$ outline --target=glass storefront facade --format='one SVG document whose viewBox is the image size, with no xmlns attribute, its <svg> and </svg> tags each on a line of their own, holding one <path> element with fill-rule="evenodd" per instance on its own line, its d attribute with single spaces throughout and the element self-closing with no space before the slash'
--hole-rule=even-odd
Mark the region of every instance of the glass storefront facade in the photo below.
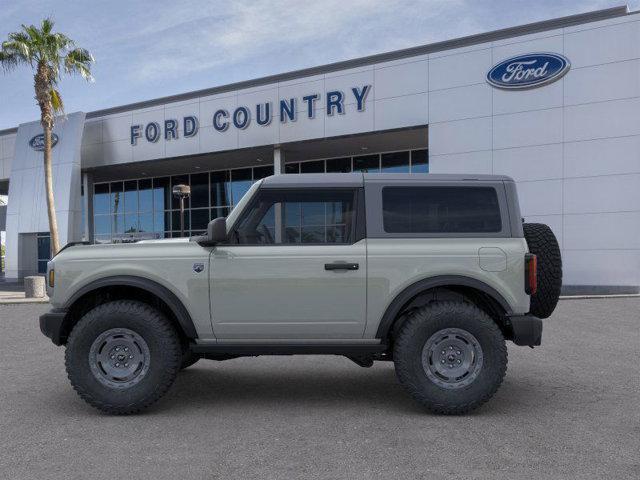
<svg viewBox="0 0 640 480">
<path fill-rule="evenodd" d="M 220 216 L 226 216 L 255 181 L 273 174 L 273 165 L 244 168 L 100 183 L 94 184 L 93 207 L 94 243 L 117 243 L 130 242 L 142 239 L 174 238 L 181 236 L 179 202 L 172 194 L 172 186 L 184 184 L 191 186 L 191 195 L 185 202 L 185 236 L 198 235 L 204 232 L 209 221 Z M 287 163 L 285 167 L 285 173 L 374 172 L 389 173 L 393 172 L 416 173 L 428 173 L 428 150 L 413 150 Z"/>
</svg>

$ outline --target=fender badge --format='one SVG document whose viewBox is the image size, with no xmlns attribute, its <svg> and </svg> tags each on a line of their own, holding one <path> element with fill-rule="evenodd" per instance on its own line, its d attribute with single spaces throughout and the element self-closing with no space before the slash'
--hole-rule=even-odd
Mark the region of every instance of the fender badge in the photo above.
<svg viewBox="0 0 640 480">
<path fill-rule="evenodd" d="M 204 272 L 204 264 L 202 263 L 195 263 L 194 262 L 193 267 L 194 272 L 199 273 L 201 273 L 203 270 Z"/>
</svg>

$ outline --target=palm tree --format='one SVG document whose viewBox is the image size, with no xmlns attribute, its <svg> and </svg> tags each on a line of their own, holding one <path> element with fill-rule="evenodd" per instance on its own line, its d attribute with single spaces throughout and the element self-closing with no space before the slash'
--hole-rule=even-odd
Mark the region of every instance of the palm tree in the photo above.
<svg viewBox="0 0 640 480">
<path fill-rule="evenodd" d="M 62 70 L 68 74 L 79 74 L 88 81 L 92 80 L 90 68 L 94 59 L 86 49 L 76 47 L 75 43 L 64 34 L 52 32 L 54 22 L 48 18 L 43 20 L 40 27 L 22 25 L 22 31 L 10 33 L 7 40 L 3 42 L 0 48 L 0 63 L 7 72 L 21 65 L 30 66 L 34 73 L 35 98 L 39 106 L 41 114 L 41 122 L 44 132 L 44 160 L 45 182 L 52 255 L 59 251 L 60 246 L 54 202 L 51 159 L 52 135 L 56 114 L 63 114 L 63 104 L 58 88 Z"/>
</svg>

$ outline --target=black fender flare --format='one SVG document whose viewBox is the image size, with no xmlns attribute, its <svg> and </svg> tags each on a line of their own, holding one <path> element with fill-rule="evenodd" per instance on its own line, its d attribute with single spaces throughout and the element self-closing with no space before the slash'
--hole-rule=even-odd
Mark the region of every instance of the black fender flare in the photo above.
<svg viewBox="0 0 640 480">
<path fill-rule="evenodd" d="M 159 298 L 167 305 L 177 320 L 184 333 L 188 338 L 193 339 L 198 337 L 196 330 L 190 315 L 186 308 L 177 296 L 167 288 L 160 284 L 152 280 L 142 277 L 127 275 L 117 275 L 98 279 L 87 284 L 76 291 L 65 303 L 64 308 L 68 310 L 81 298 L 87 294 L 98 289 L 111 286 L 127 286 L 142 289 Z"/>
<path fill-rule="evenodd" d="M 439 287 L 469 287 L 480 291 L 488 295 L 496 301 L 504 310 L 507 315 L 512 313 L 512 310 L 505 298 L 496 290 L 492 287 L 481 281 L 473 278 L 459 275 L 446 275 L 432 277 L 420 280 L 410 285 L 400 292 L 388 306 L 380 321 L 376 334 L 376 338 L 381 339 L 386 338 L 403 306 L 413 298 L 424 291 Z"/>
</svg>

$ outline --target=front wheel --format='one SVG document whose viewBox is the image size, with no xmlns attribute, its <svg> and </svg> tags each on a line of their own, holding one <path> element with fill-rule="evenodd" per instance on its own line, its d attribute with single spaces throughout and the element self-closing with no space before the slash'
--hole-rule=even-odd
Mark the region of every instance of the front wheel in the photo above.
<svg viewBox="0 0 640 480">
<path fill-rule="evenodd" d="M 394 360 L 396 373 L 401 384 L 418 402 L 434 413 L 447 414 L 462 414 L 470 412 L 490 399 L 501 385 L 507 369 L 507 350 L 504 336 L 494 321 L 484 312 L 472 304 L 461 302 L 437 302 L 416 310 L 401 327 L 394 345 Z"/>
<path fill-rule="evenodd" d="M 98 409 L 109 414 L 128 414 L 137 412 L 151 405 L 164 395 L 176 378 L 182 359 L 179 337 L 173 326 L 162 313 L 147 304 L 136 301 L 122 300 L 102 304 L 85 314 L 74 327 L 68 339 L 65 357 L 67 373 L 73 387 L 83 400 Z"/>
</svg>

